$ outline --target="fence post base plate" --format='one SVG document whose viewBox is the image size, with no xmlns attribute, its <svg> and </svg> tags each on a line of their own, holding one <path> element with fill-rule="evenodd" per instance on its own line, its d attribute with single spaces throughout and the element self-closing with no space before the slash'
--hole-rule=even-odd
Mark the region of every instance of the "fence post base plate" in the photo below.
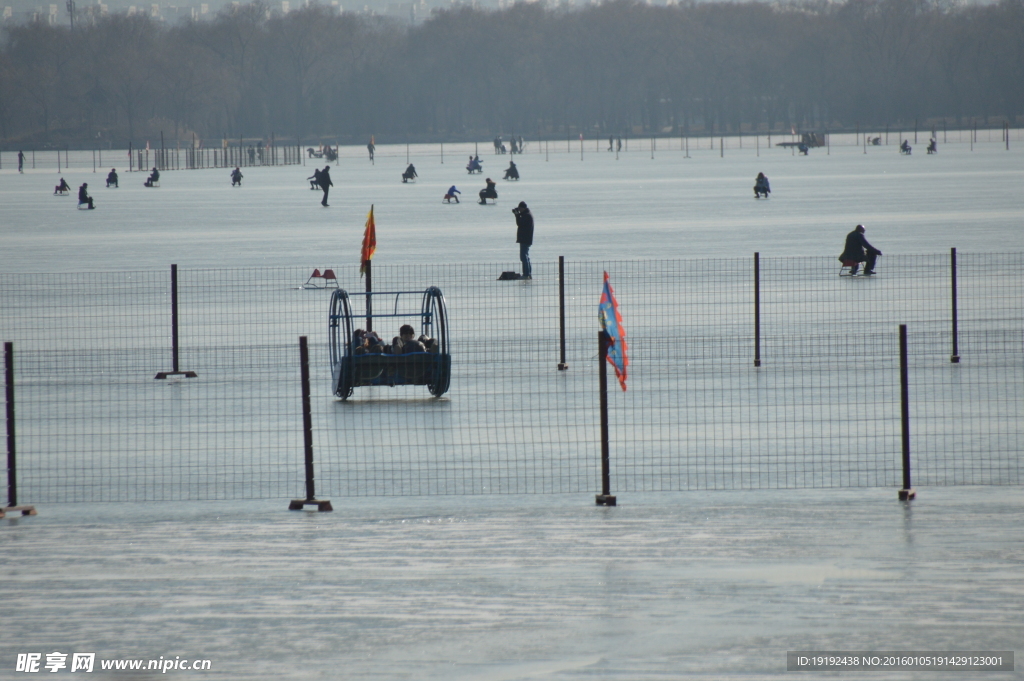
<svg viewBox="0 0 1024 681">
<path fill-rule="evenodd" d="M 317 506 L 317 510 L 321 512 L 333 511 L 333 508 L 329 500 L 297 499 L 292 499 L 289 505 L 289 510 L 303 510 L 306 505 L 313 505 Z"/>
<path fill-rule="evenodd" d="M 34 507 L 30 505 L 18 505 L 16 506 L 5 506 L 7 507 L 0 506 L 0 518 L 4 518 L 7 512 L 20 511 L 22 515 L 38 515 Z"/>
<path fill-rule="evenodd" d="M 901 501 L 905 501 L 912 500 L 916 498 L 916 490 L 912 488 L 908 489 L 903 489 L 899 490 L 898 495 L 898 499 Z"/>
<path fill-rule="evenodd" d="M 612 506 L 616 506 L 616 497 L 612 495 L 606 495 L 600 494 L 595 496 L 596 505 Z"/>
</svg>

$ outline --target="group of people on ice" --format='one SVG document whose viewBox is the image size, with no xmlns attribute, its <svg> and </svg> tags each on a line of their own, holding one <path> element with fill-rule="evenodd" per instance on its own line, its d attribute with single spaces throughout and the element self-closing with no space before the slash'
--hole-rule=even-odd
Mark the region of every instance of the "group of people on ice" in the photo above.
<svg viewBox="0 0 1024 681">
<path fill-rule="evenodd" d="M 901 155 L 912 155 L 912 146 L 910 145 L 908 140 L 904 139 L 901 144 L 899 149 Z M 937 153 L 937 141 L 934 137 L 930 138 L 929 143 L 926 149 L 927 154 L 933 154 Z"/>
<path fill-rule="evenodd" d="M 510 137 L 510 149 L 512 154 L 523 153 L 525 145 L 523 138 L 519 135 L 518 139 L 514 135 Z M 493 143 L 495 153 L 500 154 L 506 154 L 509 150 L 505 145 L 501 136 L 495 136 Z"/>
<path fill-rule="evenodd" d="M 79 207 L 83 207 L 87 209 L 95 209 L 94 199 L 88 193 L 88 184 L 83 182 L 78 191 Z M 70 187 L 64 178 L 61 176 L 59 184 L 54 187 L 54 195 L 64 196 L 70 194 Z M 118 174 L 113 167 L 106 177 L 106 187 L 118 188 Z"/>
</svg>

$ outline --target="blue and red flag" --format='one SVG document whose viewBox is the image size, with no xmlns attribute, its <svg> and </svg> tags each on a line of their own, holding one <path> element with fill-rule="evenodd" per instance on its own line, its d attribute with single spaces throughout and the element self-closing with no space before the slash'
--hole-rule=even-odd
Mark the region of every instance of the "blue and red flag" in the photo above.
<svg viewBox="0 0 1024 681">
<path fill-rule="evenodd" d="M 608 335 L 610 340 L 607 355 L 608 362 L 613 366 L 617 378 L 623 391 L 627 390 L 626 386 L 628 361 L 626 334 L 607 272 L 605 272 L 603 290 L 599 305 L 599 317 L 602 329 Z"/>
</svg>

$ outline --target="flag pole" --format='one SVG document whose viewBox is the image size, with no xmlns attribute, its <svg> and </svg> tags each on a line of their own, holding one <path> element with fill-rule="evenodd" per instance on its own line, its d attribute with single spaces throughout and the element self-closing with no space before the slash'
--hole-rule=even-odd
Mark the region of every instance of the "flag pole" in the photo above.
<svg viewBox="0 0 1024 681">
<path fill-rule="evenodd" d="M 371 333 L 372 329 L 372 261 L 368 259 L 363 262 L 366 283 L 365 287 L 366 295 L 366 331 Z"/>
<path fill-rule="evenodd" d="M 366 297 L 366 332 L 372 331 L 372 265 L 371 261 L 376 249 L 375 224 L 373 214 L 373 204 L 366 222 L 361 253 L 361 264 L 360 273 L 366 277 L 365 287 Z"/>
<path fill-rule="evenodd" d="M 602 493 L 596 496 L 596 505 L 616 506 L 616 497 L 610 495 L 609 444 L 608 410 L 607 401 L 607 376 L 608 348 L 610 340 L 609 334 L 603 330 L 598 332 L 599 350 L 599 377 L 601 456 L 602 480 Z"/>
</svg>

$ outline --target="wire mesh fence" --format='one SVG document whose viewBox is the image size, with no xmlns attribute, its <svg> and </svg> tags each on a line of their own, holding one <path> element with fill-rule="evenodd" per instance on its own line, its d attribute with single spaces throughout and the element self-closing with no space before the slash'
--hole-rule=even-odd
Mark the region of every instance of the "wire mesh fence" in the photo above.
<svg viewBox="0 0 1024 681">
<path fill-rule="evenodd" d="M 309 337 L 317 496 L 568 493 L 600 489 L 600 448 L 597 379 L 597 306 L 604 270 L 611 274 L 631 346 L 629 392 L 610 394 L 612 485 L 614 492 L 900 485 L 901 471 L 898 324 L 909 328 L 912 457 L 916 485 L 1020 484 L 1024 421 L 1024 254 L 950 254 L 886 257 L 883 274 L 873 277 L 838 277 L 839 262 L 828 258 L 752 258 L 727 260 L 564 262 L 566 370 L 560 371 L 559 266 L 535 262 L 533 281 L 497 281 L 513 263 L 373 267 L 376 291 L 410 291 L 437 285 L 446 295 L 452 361 L 451 391 L 438 400 L 422 386 L 356 388 L 350 400 L 334 398 L 328 351 L 328 303 L 333 283 L 296 268 L 177 270 L 177 364 L 197 377 L 153 378 L 172 369 L 171 277 L 169 271 L 0 275 L 0 333 L 13 350 L 18 495 L 29 503 L 303 497 L 305 493 L 298 336 Z M 365 284 L 356 267 L 335 266 L 339 285 L 350 292 L 358 316 Z M 373 327 L 389 339 L 406 320 L 386 318 Z"/>
</svg>

